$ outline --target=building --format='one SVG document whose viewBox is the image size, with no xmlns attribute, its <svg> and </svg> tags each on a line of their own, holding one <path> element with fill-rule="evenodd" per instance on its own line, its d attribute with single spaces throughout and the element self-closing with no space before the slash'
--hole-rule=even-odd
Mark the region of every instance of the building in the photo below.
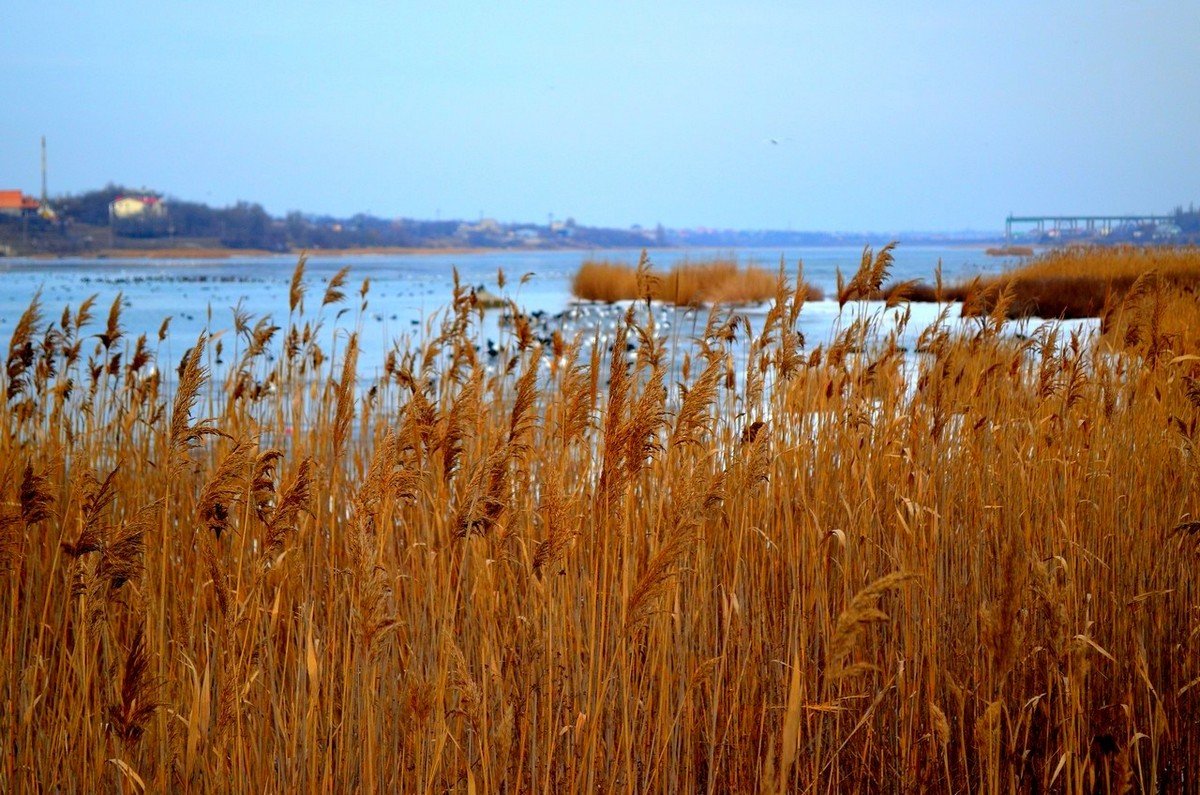
<svg viewBox="0 0 1200 795">
<path fill-rule="evenodd" d="M 139 196 L 118 196 L 109 206 L 110 217 L 119 221 L 132 220 L 146 220 L 165 217 L 166 213 L 166 204 L 161 198 L 150 195 L 141 195 Z"/>
<path fill-rule="evenodd" d="M 0 190 L 0 215 L 16 217 L 30 216 L 37 214 L 40 204 L 35 198 L 25 195 L 19 190 Z"/>
</svg>

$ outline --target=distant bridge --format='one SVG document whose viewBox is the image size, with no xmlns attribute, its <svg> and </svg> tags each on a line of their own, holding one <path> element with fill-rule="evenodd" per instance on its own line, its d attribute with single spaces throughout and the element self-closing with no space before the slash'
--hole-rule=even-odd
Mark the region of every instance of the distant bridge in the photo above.
<svg viewBox="0 0 1200 795">
<path fill-rule="evenodd" d="M 1082 231 L 1093 234 L 1098 230 L 1107 231 L 1126 226 L 1137 226 L 1151 224 L 1174 223 L 1174 216 L 1150 215 L 1083 215 L 1041 216 L 1019 216 L 1009 215 L 1006 219 L 1005 233 L 1007 240 L 1011 240 L 1014 224 L 1026 224 L 1035 226 L 1038 233 L 1045 234 L 1048 225 L 1055 230 L 1076 233 Z"/>
</svg>

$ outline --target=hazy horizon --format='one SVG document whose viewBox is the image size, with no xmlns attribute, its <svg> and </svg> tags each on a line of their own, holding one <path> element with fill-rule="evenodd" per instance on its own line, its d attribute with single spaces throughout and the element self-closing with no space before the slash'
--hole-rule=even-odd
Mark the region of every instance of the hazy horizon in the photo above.
<svg viewBox="0 0 1200 795">
<path fill-rule="evenodd" d="M 1179 2 L 1051 3 L 824 8 L 775 3 L 608 4 L 570 8 L 531 3 L 481 10 L 467 4 L 353 4 L 344 8 L 219 2 L 198 10 L 141 3 L 14 5 L 0 14 L 0 105 L 0 188 L 39 189 L 39 136 L 49 139 L 51 195 L 122 182 L 216 205 L 255 200 L 275 215 L 292 210 L 323 214 L 544 221 L 550 214 L 592 225 L 828 230 L 996 230 L 1007 213 L 1150 213 L 1200 199 L 1200 153 L 1189 138 L 1200 125 L 1199 4 Z"/>
</svg>

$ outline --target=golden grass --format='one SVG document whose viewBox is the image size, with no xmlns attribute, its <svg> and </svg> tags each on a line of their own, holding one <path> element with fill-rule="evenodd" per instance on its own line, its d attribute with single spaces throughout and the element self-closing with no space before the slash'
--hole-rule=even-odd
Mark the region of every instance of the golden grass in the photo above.
<svg viewBox="0 0 1200 795">
<path fill-rule="evenodd" d="M 918 359 L 898 348 L 891 321 L 848 322 L 826 345 L 806 351 L 795 329 L 803 301 L 782 282 L 764 325 L 714 311 L 676 386 L 667 378 L 670 350 L 652 324 L 624 323 L 609 356 L 557 337 L 549 358 L 525 335 L 506 340 L 499 369 L 489 373 L 471 346 L 476 311 L 463 290 L 430 341 L 390 353 L 377 382 L 356 384 L 357 337 L 341 338 L 332 359 L 316 342 L 322 318 L 343 300 L 344 274 L 308 314 L 302 262 L 282 329 L 240 314 L 222 342 L 231 370 L 215 382 L 206 369 L 217 343 L 202 337 L 179 362 L 158 362 L 155 342 L 125 336 L 117 300 L 97 341 L 91 302 L 48 321 L 36 300 L 13 333 L 0 401 L 0 791 L 24 791 L 779 792 L 1195 792 L 1200 761 L 1200 463 L 1200 347 L 1162 329 L 1168 307 L 1200 322 L 1195 303 L 1164 283 L 1144 279 L 1116 313 L 1124 334 L 1110 347 L 1046 330 L 1025 341 L 1001 334 L 1002 312 L 959 337 L 940 324 L 923 333 Z M 888 262 L 864 255 L 865 266 L 838 293 L 849 302 L 877 288 Z M 731 370 L 731 345 L 748 344 L 750 368 Z M 625 360 L 625 339 L 641 340 L 636 361 Z"/>
<path fill-rule="evenodd" d="M 1015 256 L 1022 257 L 1028 257 L 1033 256 L 1034 252 L 1033 248 L 1029 246 L 1019 245 L 1006 245 L 1004 246 L 987 248 L 985 252 L 988 256 L 1009 257 Z"/>
<path fill-rule="evenodd" d="M 1200 249 L 1155 247 L 1075 247 L 1050 251 L 1001 275 L 943 287 L 940 292 L 942 300 L 963 301 L 968 313 L 989 313 L 1005 291 L 1008 317 L 1077 318 L 1103 316 L 1107 308 L 1117 305 L 1141 276 L 1152 273 L 1167 283 L 1188 291 L 1200 289 Z M 934 286 L 921 284 L 902 287 L 911 300 L 937 301 L 939 290 Z"/>
<path fill-rule="evenodd" d="M 571 292 L 578 299 L 610 302 L 647 298 L 677 305 L 694 306 L 712 304 L 734 305 L 768 300 L 775 296 L 780 274 L 754 265 L 740 266 L 735 259 L 721 258 L 676 264 L 665 274 L 654 274 L 644 256 L 638 267 L 606 260 L 585 260 L 573 278 Z M 819 288 L 806 284 L 807 300 L 819 300 L 823 297 Z"/>
</svg>

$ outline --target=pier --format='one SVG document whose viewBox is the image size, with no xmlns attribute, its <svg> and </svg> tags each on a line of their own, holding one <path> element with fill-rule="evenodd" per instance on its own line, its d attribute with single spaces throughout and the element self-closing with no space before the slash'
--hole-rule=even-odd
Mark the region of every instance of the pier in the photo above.
<svg viewBox="0 0 1200 795">
<path fill-rule="evenodd" d="M 1011 214 L 1005 219 L 1005 240 L 1011 242 L 1014 225 L 1029 225 L 1036 229 L 1039 237 L 1046 236 L 1051 229 L 1051 236 L 1058 237 L 1064 234 L 1071 236 L 1093 236 L 1097 234 L 1105 237 L 1114 230 L 1122 228 L 1174 223 L 1174 217 L 1163 215 L 1065 215 L 1043 216 L 1016 216 Z"/>
</svg>

